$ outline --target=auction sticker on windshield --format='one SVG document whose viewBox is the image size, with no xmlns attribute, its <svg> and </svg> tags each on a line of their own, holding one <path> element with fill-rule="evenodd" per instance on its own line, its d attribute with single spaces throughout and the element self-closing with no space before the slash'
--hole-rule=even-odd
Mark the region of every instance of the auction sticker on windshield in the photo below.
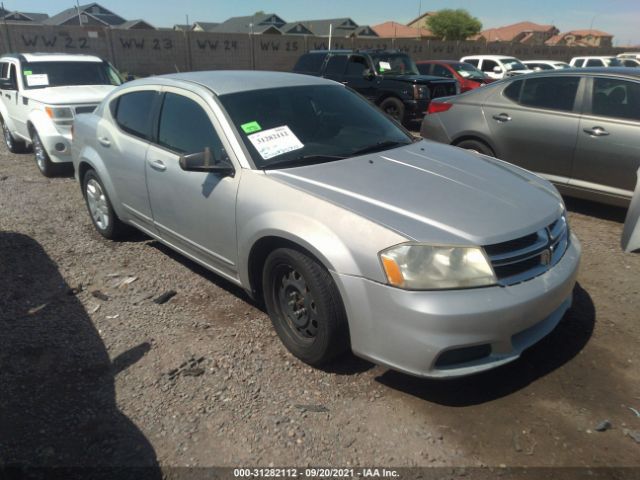
<svg viewBox="0 0 640 480">
<path fill-rule="evenodd" d="M 48 74 L 31 74 L 25 76 L 26 80 L 27 86 L 31 87 L 38 86 L 49 86 Z"/>
<path fill-rule="evenodd" d="M 263 159 L 266 160 L 293 151 L 303 148 L 304 146 L 287 125 L 270 129 L 252 134 L 247 137 L 251 142 Z"/>
</svg>

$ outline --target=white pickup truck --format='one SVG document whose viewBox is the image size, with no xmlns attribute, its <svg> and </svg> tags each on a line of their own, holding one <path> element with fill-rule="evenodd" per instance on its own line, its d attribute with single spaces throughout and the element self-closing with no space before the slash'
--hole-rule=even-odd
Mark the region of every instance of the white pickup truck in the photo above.
<svg viewBox="0 0 640 480">
<path fill-rule="evenodd" d="M 6 145 L 11 152 L 18 153 L 28 151 L 32 146 L 38 168 L 46 176 L 52 176 L 60 172 L 63 166 L 71 164 L 70 148 L 72 123 L 76 114 L 92 112 L 107 94 L 123 82 L 120 74 L 107 62 L 95 56 L 51 53 L 5 54 L 0 59 L 0 120 Z"/>
</svg>

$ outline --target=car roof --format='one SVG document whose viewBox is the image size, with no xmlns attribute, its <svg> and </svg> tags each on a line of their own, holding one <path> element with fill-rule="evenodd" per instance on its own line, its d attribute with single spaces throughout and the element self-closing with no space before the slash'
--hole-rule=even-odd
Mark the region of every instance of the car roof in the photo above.
<svg viewBox="0 0 640 480">
<path fill-rule="evenodd" d="M 104 62 L 101 58 L 94 55 L 78 54 L 56 53 L 37 52 L 35 53 L 11 53 L 1 56 L 4 58 L 16 58 L 24 62 L 24 61 L 32 63 L 39 62 L 45 62 L 60 61 L 69 62 L 73 61 L 92 62 Z"/>
<path fill-rule="evenodd" d="M 183 87 L 187 84 L 195 84 L 206 87 L 217 95 L 221 95 L 272 88 L 320 85 L 341 85 L 336 82 L 319 77 L 292 73 L 265 71 L 235 70 L 220 70 L 216 71 L 202 71 L 171 74 L 149 77 L 128 82 L 126 86 L 143 85 L 174 85 Z"/>
<path fill-rule="evenodd" d="M 602 59 L 606 58 L 610 59 L 613 58 L 617 58 L 614 56 L 605 55 L 601 56 L 578 56 L 571 58 L 574 59 Z"/>
<path fill-rule="evenodd" d="M 450 65 L 463 63 L 465 63 L 459 60 L 420 60 L 415 62 L 417 64 L 446 64 Z"/>
<path fill-rule="evenodd" d="M 486 55 L 482 54 L 484 55 L 475 55 L 465 56 L 461 58 L 474 59 L 494 59 L 492 58 L 501 59 L 507 59 L 516 58 L 515 56 L 501 55 Z"/>
<path fill-rule="evenodd" d="M 524 64 L 531 63 L 544 63 L 555 64 L 559 63 L 566 64 L 567 62 L 560 60 L 527 60 L 523 61 Z"/>
<path fill-rule="evenodd" d="M 537 76 L 557 75 L 578 74 L 588 76 L 602 75 L 622 77 L 628 77 L 634 79 L 640 79 L 640 71 L 634 71 L 634 68 L 624 67 L 589 67 L 587 68 L 575 68 L 556 70 L 546 70 L 542 72 L 536 72 L 526 75 L 526 78 Z M 524 76 L 510 77 L 514 79 L 516 78 L 520 79 Z"/>
</svg>

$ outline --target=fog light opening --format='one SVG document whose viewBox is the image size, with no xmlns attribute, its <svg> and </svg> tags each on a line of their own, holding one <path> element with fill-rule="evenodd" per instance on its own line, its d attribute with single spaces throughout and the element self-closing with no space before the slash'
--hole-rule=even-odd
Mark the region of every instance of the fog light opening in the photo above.
<svg viewBox="0 0 640 480">
<path fill-rule="evenodd" d="M 491 354 L 491 348 L 490 344 L 484 344 L 475 346 L 452 349 L 441 354 L 438 358 L 435 364 L 436 368 L 453 368 L 461 364 L 462 364 L 478 360 L 487 357 Z"/>
<path fill-rule="evenodd" d="M 66 151 L 67 146 L 63 143 L 59 142 L 55 144 L 55 149 L 56 151 L 61 153 L 65 151 Z"/>
</svg>

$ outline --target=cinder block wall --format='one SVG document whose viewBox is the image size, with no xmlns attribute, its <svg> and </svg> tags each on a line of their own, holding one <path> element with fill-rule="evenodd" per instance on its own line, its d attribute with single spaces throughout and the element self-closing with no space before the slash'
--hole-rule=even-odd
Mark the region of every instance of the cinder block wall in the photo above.
<svg viewBox="0 0 640 480">
<path fill-rule="evenodd" d="M 56 27 L 52 26 L 4 24 L 0 23 L 0 52 L 61 52 L 94 54 L 111 61 L 120 71 L 141 76 L 191 70 L 224 69 L 249 69 L 290 71 L 301 54 L 308 50 L 328 48 L 328 38 L 297 36 L 227 34 L 199 32 L 186 32 L 167 30 L 124 30 L 85 26 Z M 568 61 L 571 57 L 579 55 L 613 55 L 626 50 L 621 48 L 593 48 L 533 46 L 507 43 L 451 42 L 405 39 L 377 38 L 368 39 L 333 38 L 331 47 L 335 49 L 367 48 L 384 49 L 398 49 L 409 54 L 416 60 L 433 59 L 458 59 L 463 56 L 474 54 L 494 54 L 511 55 L 521 59 L 554 59 Z"/>
</svg>

